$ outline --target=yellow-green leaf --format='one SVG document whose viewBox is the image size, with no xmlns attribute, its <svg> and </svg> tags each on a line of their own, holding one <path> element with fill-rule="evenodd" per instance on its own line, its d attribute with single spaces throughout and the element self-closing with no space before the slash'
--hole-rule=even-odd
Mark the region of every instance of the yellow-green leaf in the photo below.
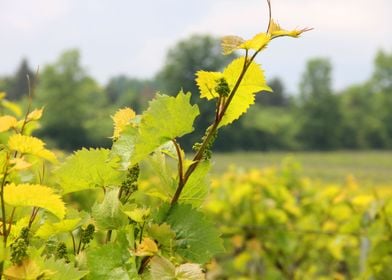
<svg viewBox="0 0 392 280">
<path fill-rule="evenodd" d="M 121 133 L 124 129 L 136 115 L 136 114 L 132 109 L 128 108 L 125 108 L 118 110 L 112 118 L 113 119 L 114 127 L 113 138 L 117 139 L 120 135 Z"/>
<path fill-rule="evenodd" d="M 256 62 L 252 62 L 249 66 L 246 73 L 241 82 L 233 98 L 231 103 L 226 112 L 219 126 L 223 126 L 229 124 L 240 117 L 244 113 L 245 113 L 250 105 L 254 103 L 254 94 L 263 91 L 272 91 L 270 87 L 266 83 L 265 77 L 263 71 L 260 66 Z M 245 57 L 240 57 L 235 60 L 224 70 L 223 75 L 228 83 L 230 88 L 232 89 L 237 81 L 240 75 L 244 65 Z"/>
<path fill-rule="evenodd" d="M 78 226 L 80 221 L 81 221 L 81 218 L 77 218 L 73 219 L 66 219 L 59 221 L 61 222 L 53 223 L 44 223 L 37 231 L 35 235 L 44 239 L 45 239 L 53 235 L 64 232 L 68 232 L 72 231 Z"/>
<path fill-rule="evenodd" d="M 0 117 L 0 132 L 4 132 L 9 130 L 9 129 L 17 126 L 17 119 L 15 117 L 7 115 Z"/>
<path fill-rule="evenodd" d="M 269 28 L 268 33 L 269 34 L 271 35 L 272 39 L 283 36 L 287 36 L 296 38 L 304 32 L 311 30 L 310 28 L 297 29 L 291 30 L 286 30 L 281 28 L 281 27 L 277 22 L 272 19 L 271 19 Z"/>
<path fill-rule="evenodd" d="M 46 279 L 51 279 L 50 277 L 54 275 L 56 273 L 52 271 L 47 269 L 41 269 L 37 263 L 32 260 L 28 259 L 23 261 L 20 265 L 15 265 L 8 268 L 4 271 L 4 275 L 6 276 L 6 279 L 15 280 L 25 280 Z"/>
<path fill-rule="evenodd" d="M 1 100 L 1 105 L 5 108 L 9 110 L 14 113 L 18 117 L 22 115 L 22 111 L 20 107 L 20 106 L 13 102 L 6 100 Z"/>
<path fill-rule="evenodd" d="M 372 195 L 368 195 L 364 194 L 365 195 L 359 195 L 353 198 L 352 203 L 356 206 L 365 208 L 367 207 L 375 200 L 373 196 Z"/>
<path fill-rule="evenodd" d="M 158 252 L 158 248 L 156 243 L 155 242 L 155 241 L 150 238 L 146 237 L 147 238 L 143 238 L 143 240 L 137 247 L 137 249 L 135 253 L 136 256 L 152 256 Z"/>
<path fill-rule="evenodd" d="M 10 163 L 12 167 L 10 170 L 10 171 L 14 171 L 14 170 L 18 171 L 26 169 L 32 166 L 32 164 L 28 162 L 22 157 L 23 158 L 15 158 L 10 160 Z"/>
<path fill-rule="evenodd" d="M 238 48 L 243 49 L 258 51 L 263 49 L 267 46 L 271 39 L 271 37 L 269 34 L 265 33 L 257 33 L 253 38 L 242 43 Z"/>
<path fill-rule="evenodd" d="M 227 55 L 231 53 L 235 50 L 239 48 L 239 46 L 245 42 L 246 41 L 242 38 L 238 36 L 223 36 L 221 40 L 221 45 L 222 51 L 224 55 Z"/>
<path fill-rule="evenodd" d="M 148 208 L 134 208 L 136 209 L 128 210 L 123 210 L 123 211 L 129 218 L 138 223 L 143 223 L 150 214 L 150 209 Z"/>
<path fill-rule="evenodd" d="M 29 154 L 54 162 L 57 160 L 55 154 L 45 148 L 45 143 L 39 139 L 35 137 L 20 134 L 16 134 L 9 137 L 8 144 L 10 149 L 21 153 L 22 154 Z"/>
<path fill-rule="evenodd" d="M 191 263 L 186 263 L 176 267 L 167 259 L 163 257 L 154 256 L 150 262 L 151 268 L 151 274 L 152 280 L 172 279 L 181 280 L 201 280 L 205 279 L 205 275 L 202 270 L 199 264 Z"/>
<path fill-rule="evenodd" d="M 39 109 L 36 109 L 29 113 L 27 117 L 27 121 L 35 121 L 39 120 L 42 116 L 43 112 L 43 108 Z"/>
<path fill-rule="evenodd" d="M 12 206 L 16 207 L 20 206 L 29 207 L 38 207 L 43 208 L 52 213 L 60 219 L 64 218 L 66 209 L 64 203 L 61 198 L 58 194 L 54 193 L 54 190 L 46 186 L 39 185 L 23 184 L 17 185 L 13 184 L 6 185 L 4 189 L 4 199 L 6 203 Z"/>
<path fill-rule="evenodd" d="M 197 79 L 196 77 L 196 82 L 199 88 L 201 97 L 203 98 L 207 98 L 208 100 L 219 97 L 219 95 L 216 91 L 215 89 L 217 82 L 218 79 L 223 77 L 223 74 L 219 72 L 199 71 L 196 73 Z"/>
</svg>

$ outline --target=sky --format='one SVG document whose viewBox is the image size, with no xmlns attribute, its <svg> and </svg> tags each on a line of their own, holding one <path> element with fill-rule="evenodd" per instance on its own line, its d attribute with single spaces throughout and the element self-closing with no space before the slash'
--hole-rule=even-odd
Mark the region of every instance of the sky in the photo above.
<svg viewBox="0 0 392 280">
<path fill-rule="evenodd" d="M 113 76 L 122 74 L 138 78 L 152 78 L 164 64 L 167 51 L 179 41 L 187 38 L 192 34 L 210 34 L 215 36 L 238 35 L 248 39 L 258 32 L 265 31 L 268 21 L 266 0 L 145 0 L 141 1 L 121 0 L 0 0 L 0 76 L 14 73 L 23 57 L 27 58 L 33 69 L 55 62 L 61 53 L 67 49 L 78 48 L 81 53 L 82 64 L 90 74 L 103 85 Z M 317 57 L 329 58 L 333 66 L 333 86 L 337 91 L 355 83 L 360 83 L 369 78 L 372 72 L 374 57 L 378 49 L 392 52 L 392 0 L 272 0 L 272 15 L 285 29 L 311 27 L 315 29 L 306 33 L 299 39 L 285 38 L 275 40 L 256 60 L 265 68 L 267 79 L 280 76 L 289 92 L 296 93 L 307 60 Z"/>
</svg>

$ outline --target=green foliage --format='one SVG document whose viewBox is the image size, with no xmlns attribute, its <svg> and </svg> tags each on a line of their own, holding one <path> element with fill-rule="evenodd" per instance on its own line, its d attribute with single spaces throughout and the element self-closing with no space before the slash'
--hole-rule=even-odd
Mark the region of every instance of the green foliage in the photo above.
<svg viewBox="0 0 392 280">
<path fill-rule="evenodd" d="M 137 163 L 160 146 L 166 142 L 189 133 L 193 131 L 193 123 L 195 119 L 199 114 L 198 107 L 190 104 L 190 93 L 186 94 L 181 92 L 175 97 L 160 95 L 152 101 L 151 101 L 149 109 L 143 113 L 139 127 L 138 135 L 135 141 L 135 150 L 130 160 L 133 164 Z"/>
<path fill-rule="evenodd" d="M 89 272 L 88 279 L 138 279 L 136 268 L 134 263 L 130 262 L 132 259 L 128 249 L 129 245 L 128 241 L 124 232 L 120 230 L 117 240 L 114 242 L 90 249 L 87 254 Z"/>
<path fill-rule="evenodd" d="M 80 149 L 59 164 L 54 153 L 45 148 L 45 143 L 38 138 L 29 135 L 42 116 L 43 109 L 31 110 L 31 97 L 24 118 L 12 115 L 2 115 L 0 130 L 6 140 L 0 150 L 1 249 L 0 275 L 6 275 L 7 279 L 63 279 L 62 273 L 69 273 L 69 279 L 158 279 L 162 278 L 192 280 L 206 278 L 201 268 L 216 255 L 225 252 L 220 233 L 202 210 L 209 189 L 208 174 L 210 167 L 211 147 L 221 127 L 229 125 L 243 115 L 254 102 L 254 93 L 268 89 L 262 69 L 254 61 L 256 56 L 272 39 L 282 36 L 296 37 L 307 29 L 290 31 L 283 30 L 271 19 L 267 33 L 259 33 L 252 39 L 233 46 L 230 50 L 245 49 L 245 56 L 235 59 L 221 72 L 199 72 L 197 79 L 201 97 L 216 98 L 213 102 L 215 116 L 198 145 L 192 158 L 188 158 L 177 139 L 193 131 L 195 118 L 199 115 L 199 107 L 191 103 L 191 93 L 185 93 L 181 90 L 176 96 L 157 94 L 142 115 L 137 115 L 129 108 L 121 109 L 112 117 L 114 125 L 111 150 L 100 148 Z M 97 113 L 87 106 L 104 104 L 101 91 L 97 85 L 79 64 L 79 55 L 77 51 L 71 51 L 63 54 L 56 64 L 47 66 L 42 75 L 38 101 L 47 103 L 47 114 L 42 120 L 45 126 L 41 134 L 57 142 L 60 147 L 67 149 L 81 146 L 87 143 L 87 131 L 105 125 L 96 120 L 92 123 L 87 120 Z M 84 206 L 83 212 L 74 204 L 64 205 L 64 195 L 83 192 L 97 199 L 92 207 Z M 149 185 L 142 182 L 140 178 L 154 178 L 147 173 L 149 164 L 160 179 Z M 97 190 L 102 190 L 103 195 L 96 196 Z M 278 212 L 275 216 L 282 219 L 282 214 Z"/>
<path fill-rule="evenodd" d="M 325 59 L 315 59 L 309 61 L 302 78 L 301 87 L 301 93 L 302 101 L 299 109 L 298 116 L 302 122 L 299 137 L 306 147 L 313 149 L 317 149 L 326 150 L 338 147 L 341 131 L 338 125 L 342 119 L 337 97 L 332 93 L 331 82 L 331 65 L 329 61 Z"/>
<path fill-rule="evenodd" d="M 119 228 L 122 226 L 127 224 L 127 218 L 125 214 L 121 210 L 121 203 L 118 197 L 118 189 L 114 189 L 106 192 L 102 203 L 94 205 L 92 208 L 92 215 L 96 222 L 99 229 L 104 230 L 110 230 Z"/>
<path fill-rule="evenodd" d="M 100 188 L 112 186 L 118 186 L 124 178 L 124 174 L 116 169 L 119 165 L 117 159 L 109 159 L 109 155 L 110 151 L 106 149 L 82 149 L 69 156 L 63 164 L 59 168 L 55 170 L 55 179 L 60 186 L 64 194 L 88 189 Z M 83 170 L 82 174 L 79 172 Z"/>
<path fill-rule="evenodd" d="M 81 271 L 74 267 L 72 263 L 67 263 L 63 260 L 59 259 L 60 260 L 55 260 L 54 258 L 50 258 L 46 260 L 45 261 L 45 266 L 48 270 L 57 272 L 53 275 L 51 275 L 50 279 L 55 280 L 77 280 L 81 279 L 87 275 L 89 271 Z"/>
<path fill-rule="evenodd" d="M 213 225 L 204 215 L 193 208 L 189 205 L 185 204 L 178 204 L 169 210 L 166 220 L 176 234 L 176 239 L 177 253 L 187 260 L 188 260 L 198 263 L 205 263 L 213 256 L 219 253 L 223 252 L 223 244 L 219 237 L 219 232 L 215 229 Z"/>
</svg>

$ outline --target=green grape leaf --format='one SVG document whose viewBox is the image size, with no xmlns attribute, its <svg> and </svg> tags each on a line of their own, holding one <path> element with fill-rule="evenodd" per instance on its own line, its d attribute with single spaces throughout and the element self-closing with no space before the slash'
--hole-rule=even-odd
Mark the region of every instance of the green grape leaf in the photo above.
<svg viewBox="0 0 392 280">
<path fill-rule="evenodd" d="M 215 254 L 223 252 L 224 248 L 218 232 L 214 225 L 208 220 L 204 214 L 198 211 L 188 204 L 176 204 L 168 214 L 166 222 L 169 224 L 176 235 L 176 252 L 186 259 L 198 263 L 204 263 L 210 260 Z"/>
<path fill-rule="evenodd" d="M 66 210 L 65 205 L 61 198 L 58 194 L 54 193 L 53 189 L 46 186 L 40 185 L 36 185 L 24 184 L 16 185 L 12 183 L 4 187 L 4 199 L 6 203 L 12 206 L 16 207 L 21 206 L 34 207 L 38 207 L 43 208 L 52 213 L 60 219 L 64 218 Z"/>
<path fill-rule="evenodd" d="M 263 71 L 257 63 L 253 62 L 249 65 L 246 73 L 243 78 L 233 98 L 231 103 L 228 108 L 219 125 L 221 127 L 229 124 L 240 117 L 244 113 L 246 112 L 250 105 L 254 104 L 254 94 L 263 91 L 272 91 L 270 87 L 266 83 L 265 77 Z M 223 75 L 232 90 L 237 80 L 240 75 L 243 68 L 245 57 L 240 57 L 235 60 L 224 70 Z"/>
<path fill-rule="evenodd" d="M 144 161 L 146 168 L 141 170 L 141 177 L 156 175 L 160 183 L 155 183 L 151 180 L 148 185 L 143 188 L 143 192 L 147 195 L 157 197 L 165 201 L 169 201 L 173 194 L 178 183 L 177 179 L 172 176 L 177 173 L 175 169 L 166 162 L 166 156 L 158 148 L 149 158 Z"/>
<path fill-rule="evenodd" d="M 193 131 L 193 123 L 195 119 L 199 114 L 198 106 L 190 104 L 191 93 L 184 94 L 182 91 L 175 97 L 164 95 L 159 95 L 152 101 L 150 103 L 149 109 L 143 113 L 139 127 L 139 134 L 136 140 L 134 152 L 131 157 L 131 163 L 135 164 L 143 159 L 157 148 L 168 141 L 177 137 L 180 137 Z"/>
<path fill-rule="evenodd" d="M 109 160 L 109 155 L 110 151 L 106 149 L 83 149 L 76 152 L 68 158 L 63 165 L 62 165 L 54 172 L 56 180 L 63 190 L 63 194 L 99 187 L 115 186 L 120 185 L 124 178 L 125 174 L 116 169 L 120 168 L 117 160 L 113 158 Z"/>
<path fill-rule="evenodd" d="M 121 170 L 127 170 L 130 166 L 130 160 L 131 156 L 133 153 L 135 148 L 135 144 L 138 131 L 136 127 L 130 126 L 126 126 L 123 130 L 118 139 L 114 141 L 110 155 L 112 158 L 119 157 L 120 159 Z"/>
<path fill-rule="evenodd" d="M 158 242 L 160 246 L 160 250 L 163 252 L 168 253 L 172 253 L 172 250 L 174 246 L 175 234 L 175 232 L 171 229 L 169 225 L 165 223 L 159 225 L 157 224 L 151 224 L 147 229 L 149 236 Z"/>
<path fill-rule="evenodd" d="M 199 164 L 186 183 L 179 199 L 180 203 L 190 204 L 195 207 L 199 207 L 204 201 L 208 193 L 208 188 L 207 175 L 210 169 L 210 165 L 209 161 L 204 161 Z"/>
<path fill-rule="evenodd" d="M 134 259 L 131 255 L 129 249 L 130 246 L 125 234 L 123 231 L 119 231 L 116 240 L 112 243 L 105 244 L 101 246 L 93 247 L 89 248 L 87 254 L 87 265 L 90 272 L 88 276 L 88 279 L 100 280 L 113 279 L 129 280 L 140 279 L 138 276 Z"/>
<path fill-rule="evenodd" d="M 148 187 L 142 190 L 147 194 L 151 196 L 158 197 L 165 201 L 170 201 L 174 194 L 178 185 L 178 178 L 176 170 L 172 168 L 171 164 L 166 164 L 166 159 L 164 154 L 160 151 L 156 150 L 152 156 L 145 161 L 149 169 L 144 171 L 149 175 L 153 173 L 157 175 L 159 179 L 159 183 L 154 183 L 148 184 Z M 179 200 L 182 203 L 186 203 L 191 204 L 195 207 L 201 206 L 208 193 L 207 175 L 210 169 L 210 165 L 209 161 L 204 161 L 199 164 L 186 183 Z"/>
<path fill-rule="evenodd" d="M 81 279 L 88 274 L 88 271 L 82 271 L 77 269 L 74 265 L 69 263 L 65 263 L 64 260 L 56 260 L 52 258 L 48 258 L 50 259 L 46 259 L 43 263 L 43 267 L 53 272 L 55 272 L 55 274 L 51 275 L 50 279 L 53 280 L 76 280 Z"/>
<path fill-rule="evenodd" d="M 46 239 L 51 236 L 60 233 L 73 231 L 79 224 L 81 220 L 81 218 L 77 218 L 73 219 L 65 219 L 57 223 L 44 223 L 37 231 L 35 235 L 41 238 Z"/>
<path fill-rule="evenodd" d="M 92 215 L 94 219 L 97 223 L 98 228 L 105 230 L 116 229 L 126 224 L 128 219 L 121 209 L 121 203 L 118 197 L 118 189 L 111 189 L 113 190 L 108 190 L 105 194 L 103 202 L 99 204 L 95 204 L 92 208 Z"/>
</svg>

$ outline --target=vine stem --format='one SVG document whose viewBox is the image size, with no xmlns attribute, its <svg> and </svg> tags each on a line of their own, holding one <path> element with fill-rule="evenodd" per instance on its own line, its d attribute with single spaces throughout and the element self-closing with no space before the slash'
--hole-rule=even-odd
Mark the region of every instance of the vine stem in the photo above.
<svg viewBox="0 0 392 280">
<path fill-rule="evenodd" d="M 212 137 L 216 132 L 224 116 L 242 81 L 249 67 L 257 55 L 262 49 L 258 49 L 252 56 L 248 61 L 248 54 L 247 50 L 244 61 L 244 65 L 240 74 L 235 84 L 222 108 L 218 113 L 212 126 L 204 140 L 200 148 L 195 155 L 193 159 L 193 163 L 188 167 L 184 175 L 183 180 L 180 180 L 178 186 L 174 195 L 171 201 L 171 206 L 169 210 L 177 203 L 179 198 L 186 183 L 189 178 L 196 168 L 200 162 L 207 147 Z"/>
<path fill-rule="evenodd" d="M 183 168 L 183 162 L 181 154 L 181 150 L 179 145 L 176 140 L 172 140 L 173 143 L 175 147 L 178 158 L 178 168 L 179 184 L 183 184 L 184 177 Z"/>
</svg>

